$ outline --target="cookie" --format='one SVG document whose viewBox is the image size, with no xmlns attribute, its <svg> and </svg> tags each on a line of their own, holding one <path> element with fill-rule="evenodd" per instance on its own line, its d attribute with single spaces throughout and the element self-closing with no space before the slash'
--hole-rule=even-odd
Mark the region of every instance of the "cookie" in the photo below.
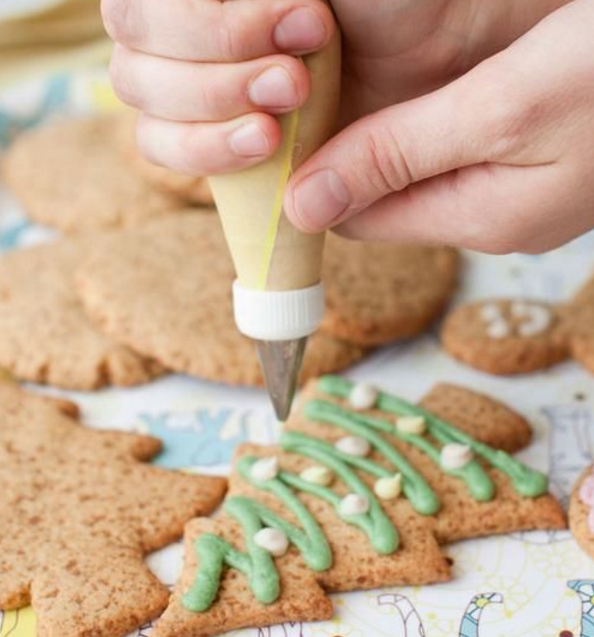
<svg viewBox="0 0 594 637">
<path fill-rule="evenodd" d="M 0 177 L 33 220 L 68 233 L 99 229 L 137 226 L 151 219 L 170 214 L 185 206 L 183 200 L 152 186 L 132 168 L 118 147 L 119 121 L 117 114 L 101 116 L 91 119 L 62 121 L 21 134 L 2 160 Z"/>
<path fill-rule="evenodd" d="M 569 522 L 571 531 L 574 538 L 578 544 L 590 557 L 594 558 L 594 468 L 590 467 L 582 473 L 574 488 L 570 502 L 569 513 Z"/>
<path fill-rule="evenodd" d="M 38 635 L 59 635 L 63 637 L 120 637 L 157 616 L 167 604 L 169 593 L 146 566 L 143 556 L 174 541 L 181 535 L 184 523 L 197 514 L 206 515 L 216 507 L 225 492 L 224 479 L 178 473 L 143 464 L 162 449 L 158 439 L 129 433 L 88 429 L 78 421 L 76 405 L 26 393 L 14 384 L 0 381 L 0 498 L 3 514 L 0 523 L 0 610 L 14 610 L 31 603 L 36 617 Z"/>
<path fill-rule="evenodd" d="M 163 167 L 151 163 L 139 152 L 136 141 L 135 127 L 138 114 L 134 109 L 125 108 L 119 112 L 119 142 L 121 151 L 129 161 L 131 166 L 138 174 L 155 187 L 185 201 L 190 205 L 203 206 L 214 206 L 214 199 L 209 186 L 207 178 L 196 177 L 178 173 Z"/>
<path fill-rule="evenodd" d="M 561 505 L 549 494 L 547 477 L 519 462 L 500 447 L 516 451 L 528 442 L 531 430 L 525 420 L 503 404 L 481 394 L 449 385 L 437 385 L 418 407 L 398 397 L 334 376 L 309 383 L 286 425 L 277 448 L 244 445 L 238 450 L 222 517 L 215 523 L 199 519 L 186 526 L 186 553 L 183 572 L 166 611 L 155 627 L 155 637 L 204 637 L 253 625 L 327 619 L 332 613 L 320 594 L 402 585 L 419 585 L 450 579 L 450 563 L 439 545 L 474 537 L 525 530 L 566 528 Z M 298 572 L 302 583 L 297 592 L 287 584 Z M 304 606 L 303 587 L 308 587 L 310 602 Z"/>
<path fill-rule="evenodd" d="M 447 316 L 441 331 L 442 346 L 457 359 L 477 369 L 494 374 L 505 375 L 531 372 L 548 368 L 567 358 L 569 354 L 569 345 L 559 311 L 552 305 L 538 301 L 524 300 L 489 300 L 460 306 Z"/>
<path fill-rule="evenodd" d="M 100 238 L 78 237 L 9 253 L 0 259 L 0 365 L 21 380 L 50 384 L 68 389 L 89 390 L 108 385 L 127 386 L 147 382 L 163 373 L 163 367 L 153 360 L 138 354 L 101 333 L 86 316 L 75 292 L 73 276 L 75 270 L 93 248 L 101 242 Z"/>
<path fill-rule="evenodd" d="M 445 349 L 457 359 L 473 367 L 490 373 L 503 375 L 525 373 L 546 369 L 569 358 L 573 358 L 594 374 L 594 277 L 592 277 L 572 300 L 564 304 L 553 305 L 540 301 L 525 299 L 512 300 L 508 299 L 490 300 L 472 303 L 458 307 L 447 316 L 441 331 L 441 340 Z"/>
<path fill-rule="evenodd" d="M 442 312 L 455 291 L 459 267 L 459 255 L 454 249 L 445 247 L 396 246 L 385 243 L 372 243 L 348 241 L 329 233 L 325 258 L 324 275 L 327 303 L 327 310 L 322 329 L 340 338 L 365 347 L 381 345 L 394 340 L 415 336 L 426 330 Z"/>
<path fill-rule="evenodd" d="M 156 222 L 144 228 L 115 235 L 105 248 L 97 251 L 78 271 L 77 279 L 80 294 L 89 316 L 108 334 L 117 340 L 158 361 L 169 369 L 194 375 L 205 379 L 233 384 L 262 386 L 263 381 L 253 342 L 238 333 L 232 313 L 231 288 L 235 275 L 217 215 L 190 214 Z M 347 367 L 361 358 L 364 350 L 319 332 L 309 339 L 303 367 L 303 379 Z"/>
</svg>

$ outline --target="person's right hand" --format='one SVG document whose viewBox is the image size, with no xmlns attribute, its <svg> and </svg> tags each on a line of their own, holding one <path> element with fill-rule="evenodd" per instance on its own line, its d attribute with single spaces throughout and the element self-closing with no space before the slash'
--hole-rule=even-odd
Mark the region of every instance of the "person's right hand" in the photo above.
<svg viewBox="0 0 594 637">
<path fill-rule="evenodd" d="M 280 141 L 280 128 L 274 116 L 301 106 L 309 96 L 309 76 L 297 56 L 322 48 L 329 40 L 335 27 L 331 10 L 318 0 L 103 0 L 102 9 L 107 30 L 116 42 L 111 68 L 114 88 L 121 99 L 145 113 L 139 123 L 138 139 L 142 152 L 154 162 L 181 172 L 198 176 L 234 171 L 260 162 L 274 153 Z M 351 0 L 332 0 L 332 5 L 343 34 L 343 87 L 340 117 L 337 130 L 368 114 L 437 89 L 469 70 L 483 59 L 506 47 L 551 11 L 569 0 Z"/>
</svg>

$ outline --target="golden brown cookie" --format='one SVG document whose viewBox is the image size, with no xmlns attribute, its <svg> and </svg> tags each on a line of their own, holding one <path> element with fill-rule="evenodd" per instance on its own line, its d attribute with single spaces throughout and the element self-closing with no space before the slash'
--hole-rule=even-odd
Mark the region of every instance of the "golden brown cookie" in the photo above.
<svg viewBox="0 0 594 637">
<path fill-rule="evenodd" d="M 0 382 L 0 501 L 3 513 L 0 522 L 0 609 L 11 610 L 32 604 L 36 617 L 38 635 L 59 635 L 63 637 L 116 637 L 123 636 L 159 615 L 167 604 L 168 590 L 149 570 L 143 559 L 145 555 L 174 541 L 181 535 L 184 523 L 196 514 L 207 515 L 217 506 L 225 491 L 224 479 L 178 473 L 143 464 L 161 450 L 158 439 L 127 433 L 93 430 L 80 426 L 75 405 L 26 393 L 15 384 Z"/>
<path fill-rule="evenodd" d="M 151 219 L 164 216 L 183 208 L 183 200 L 152 186 L 131 167 L 118 145 L 118 114 L 83 120 L 60 121 L 22 134 L 7 152 L 1 164 L 1 178 L 34 221 L 71 233 L 87 230 L 137 226 Z"/>
<path fill-rule="evenodd" d="M 263 380 L 252 342 L 238 333 L 232 314 L 231 293 L 234 272 L 217 215 L 188 215 L 154 223 L 142 229 L 122 233 L 110 240 L 108 245 L 91 256 L 78 272 L 79 291 L 88 314 L 108 335 L 138 351 L 159 361 L 169 369 L 194 375 L 205 379 L 233 384 L 262 386 Z M 363 350 L 326 334 L 318 333 L 310 337 L 305 357 L 302 379 L 347 367 L 362 358 Z"/>
<path fill-rule="evenodd" d="M 441 332 L 441 340 L 444 348 L 457 359 L 482 371 L 501 375 L 527 373 L 548 368 L 567 358 L 569 354 L 569 344 L 562 315 L 556 307 L 544 302 L 524 300 L 490 300 L 472 303 L 455 308 L 445 319 Z"/>
<path fill-rule="evenodd" d="M 88 253 L 103 240 L 99 237 L 79 237 L 9 253 L 0 257 L 0 365 L 19 379 L 48 384 L 70 389 L 88 390 L 111 384 L 126 386 L 147 382 L 164 372 L 162 366 L 150 359 L 138 354 L 101 333 L 88 319 L 81 306 L 74 288 L 73 274 Z"/>
<path fill-rule="evenodd" d="M 569 512 L 569 522 L 571 531 L 574 538 L 578 544 L 589 556 L 594 558 L 594 477 L 593 468 L 589 467 L 582 474 L 576 484 L 573 491 L 570 503 Z"/>
<path fill-rule="evenodd" d="M 198 519 L 186 528 L 186 555 L 182 577 L 155 631 L 156 637 L 206 637 L 242 627 L 328 618 L 329 608 L 320 600 L 321 593 L 445 581 L 450 578 L 449 562 L 438 545 L 467 538 L 532 529 L 562 529 L 567 525 L 560 504 L 549 494 L 546 476 L 520 463 L 502 449 L 518 450 L 529 440 L 529 426 L 523 418 L 498 401 L 462 388 L 440 384 L 418 406 L 365 385 L 355 385 L 341 377 L 325 377 L 308 385 L 288 421 L 278 448 L 244 445 L 237 451 L 222 519 L 216 524 Z M 299 574 L 301 585 L 296 590 L 287 583 Z M 310 592 L 312 603 L 304 605 L 304 589 Z"/>
<path fill-rule="evenodd" d="M 371 243 L 348 241 L 329 233 L 325 258 L 324 277 L 327 301 L 327 310 L 323 326 L 324 330 L 338 337 L 362 346 L 377 346 L 394 340 L 415 336 L 426 330 L 441 313 L 451 298 L 456 288 L 459 266 L 459 255 L 454 249 L 445 247 L 396 246 L 385 243 Z"/>
<path fill-rule="evenodd" d="M 553 305 L 545 302 L 526 299 L 502 299 L 477 302 L 457 307 L 446 317 L 441 333 L 442 344 L 447 351 L 458 359 L 478 369 L 495 374 L 517 374 L 545 369 L 571 357 L 582 364 L 586 369 L 594 373 L 594 277 L 592 277 L 573 299 L 564 304 Z"/>
</svg>

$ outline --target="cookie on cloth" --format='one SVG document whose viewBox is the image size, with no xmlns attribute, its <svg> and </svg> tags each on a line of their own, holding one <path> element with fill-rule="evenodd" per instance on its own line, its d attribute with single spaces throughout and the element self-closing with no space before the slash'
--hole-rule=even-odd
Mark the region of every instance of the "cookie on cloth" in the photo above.
<svg viewBox="0 0 594 637">
<path fill-rule="evenodd" d="M 443 311 L 456 289 L 460 262 L 457 251 L 447 247 L 396 246 L 385 243 L 373 243 L 348 241 L 330 233 L 327 239 L 324 269 L 324 278 L 327 302 L 327 310 L 322 329 L 340 338 L 365 347 L 378 346 L 394 340 L 415 336 L 426 330 Z"/>
<path fill-rule="evenodd" d="M 457 359 L 475 368 L 494 374 L 517 374 L 546 369 L 562 361 L 573 358 L 594 374 L 594 277 L 592 277 L 573 299 L 564 304 L 553 305 L 545 302 L 526 299 L 503 299 L 475 302 L 457 307 L 446 317 L 441 333 L 442 346 Z"/>
<path fill-rule="evenodd" d="M 155 222 L 146 227 L 116 234 L 79 269 L 77 277 L 79 292 L 89 316 L 110 336 L 175 371 L 186 373 L 210 380 L 232 384 L 262 386 L 263 379 L 252 341 L 238 333 L 232 313 L 231 288 L 235 275 L 217 215 L 189 214 Z M 317 333 L 310 338 L 305 356 L 302 376 L 303 380 L 320 374 L 344 369 L 363 357 L 363 350 L 327 334 Z"/>
<path fill-rule="evenodd" d="M 26 132 L 19 136 L 3 158 L 0 168 L 1 179 L 33 220 L 68 233 L 74 233 L 87 230 L 136 226 L 148 220 L 172 213 L 184 207 L 184 200 L 152 186 L 132 168 L 118 146 L 119 122 L 117 113 L 88 119 L 62 121 Z"/>
<path fill-rule="evenodd" d="M 594 467 L 589 467 L 582 474 L 574 487 L 570 502 L 569 511 L 569 522 L 571 531 L 574 538 L 578 544 L 590 557 L 594 558 Z"/>
<path fill-rule="evenodd" d="M 386 586 L 419 585 L 450 579 L 449 561 L 439 545 L 473 537 L 535 529 L 562 529 L 567 525 L 560 505 L 548 492 L 548 477 L 514 459 L 506 450 L 519 450 L 531 437 L 527 421 L 500 402 L 460 387 L 439 384 L 418 406 L 367 385 L 356 385 L 345 379 L 331 375 L 309 383 L 286 424 L 278 448 L 244 445 L 238 449 L 222 516 L 216 523 L 199 519 L 186 526 L 186 552 L 183 573 L 166 611 L 155 627 L 155 637 L 206 637 L 235 629 L 264 624 L 328 619 L 329 606 L 320 602 L 321 592 L 342 592 Z M 308 577 L 296 592 L 286 584 L 295 572 Z M 304 608 L 303 589 L 307 585 L 312 602 Z"/>
<path fill-rule="evenodd" d="M 86 316 L 74 288 L 74 272 L 92 249 L 97 247 L 103 238 L 97 237 L 78 237 L 13 252 L 0 257 L 0 366 L 21 380 L 50 384 L 68 389 L 89 390 L 108 385 L 128 386 L 147 382 L 163 373 L 163 366 L 106 337 Z"/>
<path fill-rule="evenodd" d="M 174 541 L 182 534 L 184 524 L 195 515 L 207 515 L 218 505 L 225 491 L 225 480 L 164 470 L 144 463 L 160 451 L 161 443 L 155 438 L 122 432 L 92 430 L 78 422 L 76 405 L 27 393 L 12 383 L 0 381 L 0 500 L 3 514 L 0 520 L 0 610 L 13 610 L 32 604 L 36 619 L 38 635 L 59 635 L 63 637 L 122 637 L 160 614 L 166 605 L 169 595 L 168 589 L 152 573 L 144 562 L 145 555 Z"/>
<path fill-rule="evenodd" d="M 449 353 L 459 360 L 482 371 L 501 375 L 527 373 L 548 368 L 567 358 L 569 354 L 569 344 L 561 314 L 555 306 L 543 302 L 523 299 L 519 300 L 490 300 L 477 302 L 457 307 L 446 317 L 441 332 L 442 345 Z"/>
</svg>

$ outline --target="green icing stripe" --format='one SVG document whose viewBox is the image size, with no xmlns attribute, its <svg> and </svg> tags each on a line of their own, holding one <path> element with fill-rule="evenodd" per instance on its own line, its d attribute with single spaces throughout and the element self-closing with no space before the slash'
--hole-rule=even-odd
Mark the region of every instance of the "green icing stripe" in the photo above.
<svg viewBox="0 0 594 637">
<path fill-rule="evenodd" d="M 440 450 L 424 437 L 418 435 L 401 433 L 397 430 L 394 423 L 361 414 L 356 414 L 337 405 L 320 400 L 313 400 L 305 406 L 305 413 L 313 418 L 343 427 L 346 420 L 364 427 L 359 435 L 364 436 L 377 447 L 370 436 L 363 433 L 370 428 L 387 433 L 420 449 L 438 466 L 446 473 L 464 481 L 473 497 L 480 501 L 489 501 L 494 497 L 495 491 L 494 484 L 481 465 L 475 459 L 459 469 L 445 469 L 441 467 Z M 454 442 L 452 438 L 439 432 L 435 432 L 435 436 L 441 443 Z M 411 498 L 411 503 L 417 511 L 423 513 L 415 506 L 415 502 Z M 388 443 L 388 448 L 393 449 Z"/>
<path fill-rule="evenodd" d="M 377 407 L 381 410 L 399 416 L 423 416 L 428 424 L 430 434 L 441 442 L 454 442 L 466 445 L 490 464 L 504 473 L 510 478 L 515 489 L 521 496 L 534 498 L 546 494 L 548 490 L 548 476 L 521 463 L 504 451 L 495 449 L 476 440 L 468 434 L 454 427 L 434 414 L 395 396 L 380 391 L 378 398 Z M 320 379 L 318 386 L 320 390 L 330 395 L 347 399 L 353 386 L 352 382 L 337 376 L 327 376 Z"/>
<path fill-rule="evenodd" d="M 239 552 L 230 543 L 212 534 L 205 534 L 196 540 L 195 549 L 200 567 L 193 585 L 184 596 L 182 601 L 185 607 L 194 612 L 203 612 L 211 606 L 219 589 L 222 570 L 225 564 L 242 572 L 246 577 L 257 600 L 265 604 L 274 603 L 280 594 L 279 576 L 270 553 L 256 544 L 253 539 L 256 533 L 265 526 L 275 528 L 284 532 L 292 544 L 298 548 L 308 566 L 316 571 L 325 571 L 332 566 L 332 555 L 330 547 L 322 530 L 310 512 L 289 487 L 283 483 L 283 474 L 276 478 L 263 482 L 256 482 L 251 478 L 250 469 L 257 460 L 247 456 L 239 461 L 238 470 L 242 477 L 256 486 L 274 494 L 292 511 L 302 526 L 303 530 L 288 522 L 271 511 L 264 505 L 250 498 L 244 497 L 228 498 L 223 509 L 240 523 L 246 540 L 246 553 Z"/>
<path fill-rule="evenodd" d="M 352 413 L 329 403 L 318 400 L 314 400 L 307 403 L 304 407 L 304 413 L 308 418 L 333 424 L 355 435 L 366 439 L 374 448 L 385 456 L 403 476 L 403 491 L 415 510 L 423 515 L 434 515 L 439 509 L 440 504 L 437 496 L 421 474 L 407 461 L 405 457 L 392 446 L 378 433 L 366 423 L 362 422 Z M 378 428 L 384 431 L 393 432 L 394 427 L 384 421 L 377 421 Z"/>
<path fill-rule="evenodd" d="M 331 446 L 316 439 L 301 434 L 291 433 L 285 433 L 281 438 L 281 445 L 288 451 L 303 455 L 331 469 L 349 488 L 351 492 L 363 496 L 368 500 L 370 508 L 368 514 L 352 515 L 346 516 L 341 513 L 340 507 L 341 498 L 330 488 L 312 484 L 293 474 L 286 472 L 281 472 L 281 479 L 295 488 L 323 499 L 333 505 L 336 511 L 343 521 L 361 528 L 368 536 L 373 547 L 381 554 L 389 555 L 397 550 L 399 543 L 399 537 L 393 523 L 384 512 L 379 502 L 374 494 L 356 474 L 348 468 L 347 464 L 340 458 L 341 454 Z M 392 475 L 386 471 L 385 475 Z"/>
</svg>

